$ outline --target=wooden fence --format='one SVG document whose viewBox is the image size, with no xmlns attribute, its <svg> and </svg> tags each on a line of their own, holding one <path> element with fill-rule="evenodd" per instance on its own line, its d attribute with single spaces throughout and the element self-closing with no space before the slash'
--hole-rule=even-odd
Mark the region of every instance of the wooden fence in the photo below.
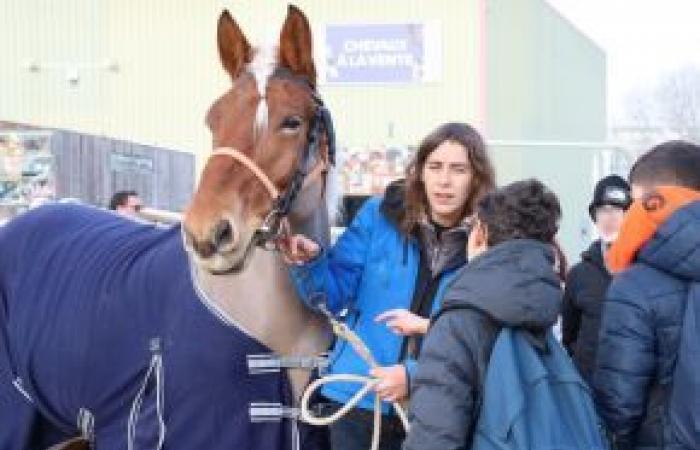
<svg viewBox="0 0 700 450">
<path fill-rule="evenodd" d="M 195 179 L 195 159 L 193 154 L 107 138 L 60 130 L 56 130 L 51 134 L 49 147 L 54 159 L 53 173 L 57 198 L 73 197 L 87 203 L 106 207 L 113 193 L 120 190 L 136 190 L 147 206 L 165 210 L 180 211 L 185 207 L 193 192 Z"/>
</svg>

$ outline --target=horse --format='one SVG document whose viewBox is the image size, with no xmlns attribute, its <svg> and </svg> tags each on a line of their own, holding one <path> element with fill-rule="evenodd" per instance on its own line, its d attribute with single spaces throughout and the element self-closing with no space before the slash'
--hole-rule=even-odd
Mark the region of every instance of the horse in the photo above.
<svg viewBox="0 0 700 450">
<path fill-rule="evenodd" d="M 309 22 L 300 10 L 290 5 L 276 48 L 253 48 L 227 10 L 218 19 L 217 40 L 220 59 L 231 80 L 231 88 L 213 103 L 205 118 L 213 137 L 213 148 L 181 224 L 167 228 L 136 222 L 96 208 L 72 204 L 46 205 L 27 212 L 0 229 L 0 449 L 40 449 L 70 441 L 62 448 L 131 449 L 253 448 L 258 449 L 317 448 L 324 436 L 297 424 L 295 409 L 312 372 L 325 366 L 321 354 L 329 348 L 332 333 L 325 318 L 297 298 L 280 254 L 269 249 L 287 233 L 304 233 L 328 244 L 334 141 L 331 118 L 317 93 Z"/>
</svg>

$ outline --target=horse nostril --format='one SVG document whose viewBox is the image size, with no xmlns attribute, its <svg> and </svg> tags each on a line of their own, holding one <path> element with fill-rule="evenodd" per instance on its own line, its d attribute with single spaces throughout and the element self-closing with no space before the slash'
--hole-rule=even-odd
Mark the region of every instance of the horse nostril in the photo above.
<svg viewBox="0 0 700 450">
<path fill-rule="evenodd" d="M 220 220 L 216 226 L 214 230 L 213 237 L 213 243 L 215 247 L 220 248 L 229 245 L 234 242 L 234 233 L 233 228 L 229 220 Z"/>
<path fill-rule="evenodd" d="M 201 258 L 208 258 L 216 253 L 216 246 L 211 242 L 207 240 L 203 241 L 193 240 L 192 245 L 193 249 L 198 253 Z"/>
</svg>

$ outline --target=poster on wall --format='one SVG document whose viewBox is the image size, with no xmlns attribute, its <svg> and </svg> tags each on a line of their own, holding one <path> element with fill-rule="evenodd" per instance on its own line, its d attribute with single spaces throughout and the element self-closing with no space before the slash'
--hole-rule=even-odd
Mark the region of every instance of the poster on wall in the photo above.
<svg viewBox="0 0 700 450">
<path fill-rule="evenodd" d="M 367 196 L 383 193 L 387 185 L 393 181 L 405 176 L 406 167 L 415 149 L 411 147 L 401 146 L 392 147 L 380 146 L 370 146 L 366 147 L 354 147 L 341 149 L 341 158 L 339 162 L 339 170 L 343 195 Z"/>
<path fill-rule="evenodd" d="M 42 131 L 17 131 L 6 132 L 0 131 L 0 208 L 25 208 L 39 205 L 55 199 L 55 186 L 53 174 L 53 157 L 49 148 L 50 134 Z M 0 216 L 4 215 L 0 210 Z"/>
<path fill-rule="evenodd" d="M 328 24 L 321 28 L 320 40 L 325 54 L 319 59 L 320 63 L 321 84 L 394 84 L 439 82 L 441 80 L 442 62 L 441 28 L 437 21 L 416 23 L 366 24 Z"/>
</svg>

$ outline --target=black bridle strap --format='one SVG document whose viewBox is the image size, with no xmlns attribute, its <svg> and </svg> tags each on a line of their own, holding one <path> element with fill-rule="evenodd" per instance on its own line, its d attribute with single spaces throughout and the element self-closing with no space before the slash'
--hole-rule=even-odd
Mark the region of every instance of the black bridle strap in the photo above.
<svg viewBox="0 0 700 450">
<path fill-rule="evenodd" d="M 320 147 L 322 128 L 321 108 L 319 106 L 316 110 L 309 132 L 306 145 L 288 186 L 284 193 L 275 201 L 273 208 L 281 218 L 286 216 L 289 212 L 304 182 L 304 180 L 310 171 L 312 161 L 317 160 Z"/>
<path fill-rule="evenodd" d="M 322 126 L 326 136 L 328 151 L 328 156 L 330 164 L 334 166 L 336 161 L 336 139 L 334 126 L 330 112 L 323 102 L 321 98 L 314 94 L 314 100 L 317 106 L 316 115 Z"/>
</svg>

